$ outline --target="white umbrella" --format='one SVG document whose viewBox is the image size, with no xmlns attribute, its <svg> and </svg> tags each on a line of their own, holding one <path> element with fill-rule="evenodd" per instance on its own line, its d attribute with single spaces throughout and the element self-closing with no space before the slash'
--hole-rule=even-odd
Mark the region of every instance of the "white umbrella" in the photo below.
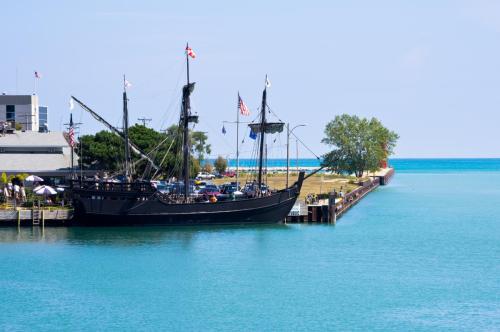
<svg viewBox="0 0 500 332">
<path fill-rule="evenodd" d="M 55 190 L 51 187 L 46 185 L 42 185 L 35 188 L 34 189 L 34 193 L 35 193 L 39 195 L 53 195 L 57 194 L 56 190 Z"/>
<path fill-rule="evenodd" d="M 25 181 L 30 182 L 39 182 L 44 181 L 43 178 L 40 177 L 35 175 L 29 175 L 25 180 Z"/>
</svg>

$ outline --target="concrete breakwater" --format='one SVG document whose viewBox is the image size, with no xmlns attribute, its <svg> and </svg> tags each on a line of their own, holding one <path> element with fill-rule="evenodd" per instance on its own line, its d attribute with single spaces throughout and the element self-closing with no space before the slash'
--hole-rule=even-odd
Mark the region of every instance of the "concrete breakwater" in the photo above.
<svg viewBox="0 0 500 332">
<path fill-rule="evenodd" d="M 387 185 L 390 181 L 394 174 L 394 168 L 387 168 L 371 175 L 369 179 L 361 183 L 359 187 L 341 197 L 336 197 L 331 193 L 328 199 L 322 200 L 315 204 L 306 204 L 302 201 L 295 205 L 285 222 L 294 223 L 304 223 L 315 222 L 335 224 L 340 217 L 352 207 L 358 203 L 369 193 L 381 185 Z"/>
</svg>

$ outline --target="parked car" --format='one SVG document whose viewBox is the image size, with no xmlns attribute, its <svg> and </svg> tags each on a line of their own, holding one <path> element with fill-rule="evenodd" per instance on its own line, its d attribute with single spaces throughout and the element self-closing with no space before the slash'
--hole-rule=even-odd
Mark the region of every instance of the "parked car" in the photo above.
<svg viewBox="0 0 500 332">
<path fill-rule="evenodd" d="M 198 192 L 198 196 L 201 197 L 218 196 L 220 195 L 220 191 L 218 190 L 217 186 L 211 185 L 209 185 L 204 188 L 199 190 Z"/>
<path fill-rule="evenodd" d="M 247 183 L 243 189 L 242 188 L 242 192 L 246 194 L 246 196 L 250 197 L 254 197 L 256 196 L 258 191 L 258 187 L 257 184 L 253 183 Z M 260 187 L 260 192 L 265 195 L 266 194 L 268 193 L 268 188 L 266 185 L 262 184 Z"/>
<path fill-rule="evenodd" d="M 236 172 L 231 170 L 227 170 L 229 171 L 224 172 L 224 176 L 232 178 L 236 176 Z"/>
<path fill-rule="evenodd" d="M 234 199 L 240 198 L 245 196 L 245 194 L 239 190 L 238 186 L 235 184 L 225 184 L 221 186 L 221 193 L 218 197 L 219 200 L 224 200 L 231 199 L 236 198 Z"/>
<path fill-rule="evenodd" d="M 196 178 L 199 179 L 206 180 L 208 180 L 206 179 L 211 180 L 215 178 L 215 175 L 207 172 L 202 172 L 198 173 L 198 174 Z"/>
<path fill-rule="evenodd" d="M 173 183 L 165 184 L 159 191 L 163 193 L 170 194 L 174 194 L 179 195 L 184 193 L 184 183 L 182 182 L 175 182 Z M 189 187 L 189 193 L 192 194 L 194 193 L 194 189 L 195 189 L 194 185 L 190 184 Z"/>
</svg>

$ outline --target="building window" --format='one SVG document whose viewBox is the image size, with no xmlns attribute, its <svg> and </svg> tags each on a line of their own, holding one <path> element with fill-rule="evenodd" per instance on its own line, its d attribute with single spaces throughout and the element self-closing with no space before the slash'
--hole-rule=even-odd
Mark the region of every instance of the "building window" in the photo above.
<svg viewBox="0 0 500 332">
<path fill-rule="evenodd" d="M 6 105 L 6 121 L 9 122 L 15 122 L 15 105 Z"/>
<path fill-rule="evenodd" d="M 44 132 L 48 130 L 48 108 L 45 106 L 39 106 L 39 130 L 40 132 Z"/>
</svg>

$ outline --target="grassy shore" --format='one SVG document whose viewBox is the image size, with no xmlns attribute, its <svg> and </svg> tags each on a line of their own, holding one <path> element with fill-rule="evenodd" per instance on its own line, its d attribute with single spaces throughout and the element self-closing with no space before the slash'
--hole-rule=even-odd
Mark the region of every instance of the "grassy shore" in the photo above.
<svg viewBox="0 0 500 332">
<path fill-rule="evenodd" d="M 358 180 L 354 177 L 350 177 L 334 175 L 323 175 L 317 174 L 305 180 L 302 188 L 300 198 L 304 198 L 308 194 L 312 193 L 317 194 L 321 194 L 330 192 L 334 190 L 338 191 L 342 190 L 346 193 L 351 191 L 358 187 L 357 182 Z M 286 187 L 286 174 L 280 174 L 271 174 L 267 176 L 267 182 L 270 187 L 274 189 L 281 189 Z M 236 180 L 233 178 L 224 178 L 222 179 L 215 179 L 213 182 L 218 185 L 227 182 Z M 289 185 L 293 184 L 297 179 L 297 173 L 291 173 L 289 179 Z M 253 179 L 242 173 L 241 182 L 249 181 Z"/>
</svg>

